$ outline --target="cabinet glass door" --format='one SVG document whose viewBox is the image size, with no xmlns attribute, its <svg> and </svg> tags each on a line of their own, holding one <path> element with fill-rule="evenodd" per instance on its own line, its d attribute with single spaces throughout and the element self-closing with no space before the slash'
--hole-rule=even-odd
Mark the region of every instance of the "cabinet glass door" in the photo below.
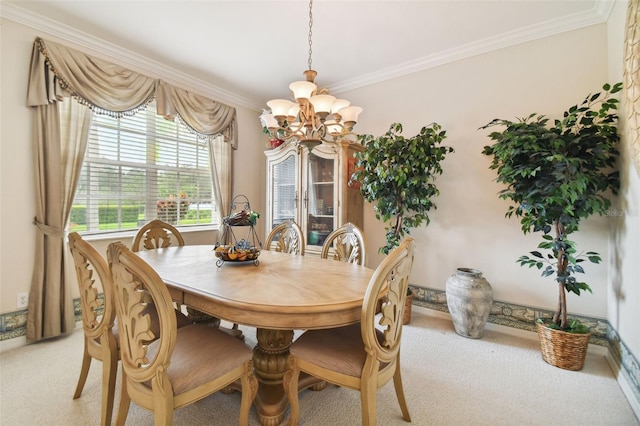
<svg viewBox="0 0 640 426">
<path fill-rule="evenodd" d="M 308 197 L 307 204 L 306 220 L 307 226 L 307 233 L 306 237 L 308 245 L 317 246 L 322 246 L 327 236 L 334 228 L 334 213 L 336 210 L 334 204 L 335 179 L 334 160 L 321 157 L 313 153 L 309 155 L 307 178 L 307 183 L 306 196 Z"/>
<path fill-rule="evenodd" d="M 296 220 L 296 204 L 297 200 L 296 187 L 296 159 L 294 155 L 290 155 L 282 161 L 271 164 L 272 185 L 271 192 L 273 195 L 271 206 L 272 209 L 270 229 L 290 219 Z"/>
</svg>

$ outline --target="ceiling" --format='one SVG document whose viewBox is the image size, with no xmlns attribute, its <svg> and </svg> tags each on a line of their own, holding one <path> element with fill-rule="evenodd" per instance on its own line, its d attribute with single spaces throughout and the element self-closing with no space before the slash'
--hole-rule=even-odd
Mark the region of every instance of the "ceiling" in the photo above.
<svg viewBox="0 0 640 426">
<path fill-rule="evenodd" d="M 205 85 L 217 98 L 253 108 L 261 108 L 268 99 L 288 97 L 290 82 L 304 79 L 302 73 L 308 66 L 309 44 L 309 3 L 305 0 L 275 1 L 228 1 L 200 0 L 146 1 L 94 0 L 57 1 L 1 0 L 1 16 L 36 28 L 66 40 L 124 59 L 153 74 L 161 68 L 173 70 Z M 491 1 L 484 0 L 376 1 L 316 0 L 313 4 L 312 67 L 319 72 L 315 82 L 335 94 L 503 47 L 606 21 L 612 6 L 610 0 L 513 0 Z"/>
</svg>

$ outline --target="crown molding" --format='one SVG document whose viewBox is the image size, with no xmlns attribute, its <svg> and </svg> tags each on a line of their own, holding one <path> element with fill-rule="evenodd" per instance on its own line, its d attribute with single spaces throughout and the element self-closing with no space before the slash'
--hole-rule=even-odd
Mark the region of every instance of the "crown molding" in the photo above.
<svg viewBox="0 0 640 426">
<path fill-rule="evenodd" d="M 606 22 L 614 5 L 614 0 L 596 0 L 593 8 L 588 11 L 549 21 L 543 24 L 526 27 L 496 36 L 477 41 L 452 49 L 403 63 L 328 86 L 329 91 L 334 94 L 356 89 L 475 56 L 492 51 L 570 31 Z M 262 103 L 258 100 L 245 97 L 191 76 L 185 73 L 73 28 L 23 9 L 12 3 L 0 3 L 0 16 L 44 32 L 53 36 L 135 67 L 138 70 L 152 76 L 161 77 L 168 82 L 210 97 L 217 100 L 259 111 L 263 108 Z"/>
<path fill-rule="evenodd" d="M 614 6 L 614 0 L 597 0 L 591 10 L 548 21 L 541 25 L 534 25 L 473 42 L 459 47 L 399 64 L 379 71 L 374 72 L 328 86 L 331 93 L 335 94 L 367 86 L 391 79 L 396 78 L 496 50 L 574 30 L 606 22 Z"/>
<path fill-rule="evenodd" d="M 72 27 L 31 12 L 21 8 L 12 3 L 2 2 L 0 6 L 0 17 L 8 19 L 43 32 L 58 39 L 72 43 L 79 47 L 113 59 L 118 62 L 126 64 L 137 71 L 156 78 L 161 78 L 169 83 L 195 92 L 219 101 L 260 111 L 262 107 L 260 103 L 255 100 L 244 97 L 191 76 L 185 73 L 111 43 L 78 30 Z"/>
</svg>

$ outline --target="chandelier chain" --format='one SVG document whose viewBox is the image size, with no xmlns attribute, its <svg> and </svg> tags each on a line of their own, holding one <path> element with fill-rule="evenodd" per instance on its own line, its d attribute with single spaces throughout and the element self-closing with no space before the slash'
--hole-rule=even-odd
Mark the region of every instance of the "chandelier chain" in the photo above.
<svg viewBox="0 0 640 426">
<path fill-rule="evenodd" d="M 309 5 L 309 28 L 308 41 L 309 47 L 308 54 L 309 52 L 308 63 L 308 69 L 311 70 L 312 68 L 312 29 L 313 21 L 312 6 L 313 0 L 310 0 Z"/>
</svg>

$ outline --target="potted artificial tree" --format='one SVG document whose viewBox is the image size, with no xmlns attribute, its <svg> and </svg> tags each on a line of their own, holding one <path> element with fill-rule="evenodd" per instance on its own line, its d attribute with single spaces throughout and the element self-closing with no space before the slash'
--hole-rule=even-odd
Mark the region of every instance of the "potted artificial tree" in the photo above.
<svg viewBox="0 0 640 426">
<path fill-rule="evenodd" d="M 616 194 L 620 178 L 614 167 L 618 155 L 617 146 L 619 139 L 616 130 L 618 100 L 613 95 L 621 90 L 622 82 L 612 86 L 605 83 L 601 92 L 588 95 L 581 104 L 573 106 L 563 113 L 563 118 L 551 122 L 543 115 L 532 114 L 516 121 L 495 119 L 483 127 L 504 126 L 503 131 L 495 131 L 487 135 L 496 143 L 484 147 L 483 154 L 492 157 L 490 168 L 497 171 L 497 182 L 507 185 L 499 194 L 500 198 L 511 200 L 514 204 L 509 206 L 506 215 L 519 217 L 523 233 L 541 232 L 542 241 L 538 246 L 539 250 L 530 252 L 531 256 L 522 256 L 516 261 L 522 266 L 535 267 L 542 270 L 542 277 L 554 276 L 558 289 L 558 302 L 556 311 L 550 320 L 537 319 L 536 325 L 540 339 L 543 358 L 546 362 L 564 369 L 577 370 L 582 369 L 590 333 L 583 324 L 568 317 L 566 298 L 569 291 L 578 295 L 583 291 L 592 291 L 588 284 L 577 279 L 575 274 L 584 272 L 581 263 L 587 260 L 598 264 L 601 259 L 598 253 L 591 251 L 578 253 L 576 243 L 569 236 L 579 230 L 580 221 L 596 213 L 603 214 L 610 206 L 609 193 Z"/>
<path fill-rule="evenodd" d="M 387 254 L 399 244 L 404 235 L 410 233 L 410 229 L 418 227 L 424 223 L 428 225 L 430 220 L 428 216 L 429 209 L 436 207 L 432 199 L 440 193 L 434 182 L 434 177 L 443 171 L 440 164 L 448 153 L 453 152 L 453 148 L 439 145 L 446 137 L 446 131 L 436 123 L 423 127 L 417 135 L 407 138 L 401 136 L 402 125 L 394 122 L 383 136 L 376 137 L 369 135 L 361 135 L 357 138 L 365 147 L 363 151 L 355 153 L 356 169 L 351 179 L 360 183 L 360 190 L 364 199 L 375 204 L 374 209 L 377 219 L 386 223 L 386 244 L 378 249 L 382 253 Z M 408 293 L 409 307 L 413 293 Z M 409 313 L 403 322 L 408 323 Z"/>
</svg>

